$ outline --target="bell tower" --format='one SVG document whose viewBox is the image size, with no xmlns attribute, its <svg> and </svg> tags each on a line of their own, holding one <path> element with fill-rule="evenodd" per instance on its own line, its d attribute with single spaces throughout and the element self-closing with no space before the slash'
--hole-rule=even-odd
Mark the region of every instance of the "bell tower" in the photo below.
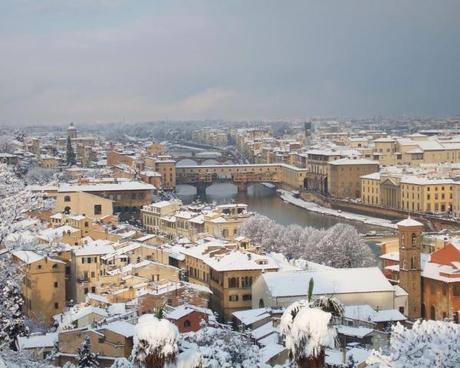
<svg viewBox="0 0 460 368">
<path fill-rule="evenodd" d="M 409 217 L 406 219 L 397 223 L 399 234 L 399 257 L 400 261 L 399 270 L 399 277 L 400 285 L 408 294 L 408 306 L 409 310 L 404 313 L 411 319 L 416 319 L 421 317 L 421 305 L 422 301 L 421 294 L 421 253 L 423 224 Z"/>
</svg>

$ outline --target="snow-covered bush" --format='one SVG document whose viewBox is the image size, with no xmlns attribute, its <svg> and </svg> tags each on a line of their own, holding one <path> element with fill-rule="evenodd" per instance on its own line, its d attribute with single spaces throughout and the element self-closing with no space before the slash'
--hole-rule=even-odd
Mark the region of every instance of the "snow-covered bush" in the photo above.
<svg viewBox="0 0 460 368">
<path fill-rule="evenodd" d="M 189 349 L 193 352 L 199 352 L 202 356 L 203 367 L 210 368 L 270 368 L 263 361 L 258 346 L 253 343 L 247 334 L 234 331 L 227 327 L 221 328 L 209 327 L 203 322 L 200 330 L 196 332 L 186 334 L 181 337 L 180 344 L 181 348 Z"/>
<path fill-rule="evenodd" d="M 460 325 L 451 322 L 435 321 L 417 321 L 411 329 L 405 327 L 400 324 L 394 325 L 391 335 L 389 352 L 385 353 L 374 351 L 367 361 L 368 364 L 375 364 L 381 368 L 409 368 L 413 367 L 422 368 L 433 368 L 438 367 L 449 368 L 460 367 L 460 351 L 459 347 L 460 337 Z"/>
<path fill-rule="evenodd" d="M 134 338 L 134 344 L 132 354 L 132 359 L 136 366 L 150 368 L 163 368 L 166 363 L 173 362 L 178 352 L 178 347 L 177 342 L 179 335 L 177 327 L 166 319 L 159 319 L 151 314 L 147 314 L 140 317 L 136 326 Z"/>
<path fill-rule="evenodd" d="M 17 223 L 25 214 L 27 212 L 38 207 L 41 203 L 40 196 L 35 195 L 29 191 L 22 180 L 17 177 L 13 171 L 4 164 L 0 164 L 0 248 L 4 245 L 3 240 L 14 231 Z"/>
<path fill-rule="evenodd" d="M 354 227 L 346 224 L 338 224 L 328 229 L 319 230 L 308 226 L 304 228 L 297 225 L 291 225 L 285 226 L 277 224 L 273 220 L 261 215 L 257 215 L 251 217 L 242 224 L 240 228 L 239 233 L 251 239 L 254 243 L 259 244 L 263 247 L 266 252 L 278 252 L 283 254 L 289 259 L 297 259 L 301 258 L 306 260 L 339 268 L 364 267 L 369 266 L 374 264 L 374 258 L 369 248 L 362 240 Z"/>
<path fill-rule="evenodd" d="M 90 339 L 87 335 L 83 341 L 80 348 L 78 350 L 78 355 L 79 359 L 77 368 L 95 368 L 99 366 L 99 364 L 98 359 L 97 361 L 98 355 L 95 353 L 91 352 L 91 346 Z"/>
<path fill-rule="evenodd" d="M 336 329 L 330 324 L 332 316 L 332 314 L 319 308 L 312 308 L 308 301 L 299 301 L 290 305 L 283 314 L 280 321 L 280 332 L 285 336 L 286 348 L 289 349 L 291 357 L 296 362 L 299 367 L 308 366 L 314 367 L 324 359 L 324 349 L 327 347 L 334 347 L 336 335 Z"/>
</svg>

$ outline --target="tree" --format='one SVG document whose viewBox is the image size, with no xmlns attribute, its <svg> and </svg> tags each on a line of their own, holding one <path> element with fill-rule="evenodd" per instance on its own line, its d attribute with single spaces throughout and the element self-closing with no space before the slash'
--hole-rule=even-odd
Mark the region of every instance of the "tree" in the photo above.
<svg viewBox="0 0 460 368">
<path fill-rule="evenodd" d="M 0 138 L 0 152 L 3 153 L 13 153 L 16 149 L 16 144 L 14 143 L 15 139 L 13 136 L 5 135 L 1 135 Z"/>
<path fill-rule="evenodd" d="M 23 218 L 27 212 L 41 207 L 43 202 L 39 195 L 33 193 L 25 186 L 23 181 L 18 178 L 13 171 L 4 164 L 0 164 L 0 249 L 5 246 L 4 240 L 9 234 L 13 233 L 19 220 Z"/>
<path fill-rule="evenodd" d="M 24 177 L 25 182 L 29 185 L 42 185 L 47 184 L 51 181 L 52 181 L 55 176 L 57 173 L 55 170 L 42 168 L 38 166 L 32 166 L 34 167 L 30 167 Z"/>
<path fill-rule="evenodd" d="M 207 326 L 206 322 L 202 321 L 200 330 L 196 332 L 183 335 L 179 343 L 195 352 L 201 353 L 203 366 L 211 368 L 218 368 L 222 367 L 229 368 L 264 368 L 269 366 L 265 364 L 259 350 L 258 346 L 253 343 L 249 334 L 234 331 L 225 325 L 218 328 Z"/>
<path fill-rule="evenodd" d="M 280 332 L 286 337 L 286 347 L 290 352 L 290 356 L 300 368 L 307 367 L 312 368 L 323 367 L 325 358 L 325 347 L 335 347 L 336 330 L 331 324 L 332 314 L 324 311 L 320 308 L 314 307 L 307 301 L 299 301 L 290 305 L 283 314 L 280 321 Z"/>
<path fill-rule="evenodd" d="M 92 352 L 91 351 L 91 344 L 90 339 L 87 335 L 83 341 L 81 346 L 78 350 L 79 361 L 78 362 L 78 368 L 90 368 L 99 367 L 99 363 L 97 359 L 98 355 Z"/>
<path fill-rule="evenodd" d="M 411 329 L 407 328 L 398 323 L 393 327 L 391 335 L 389 351 L 385 353 L 374 351 L 367 361 L 369 365 L 374 364 L 381 368 L 408 368 L 412 367 L 425 368 L 439 367 L 448 368 L 460 367 L 460 351 L 457 346 L 460 340 L 460 325 L 451 322 L 435 321 L 422 321 L 418 320 Z"/>
<path fill-rule="evenodd" d="M 134 339 L 134 344 L 132 352 L 132 360 L 135 366 L 149 368 L 163 368 L 168 363 L 172 363 L 175 359 L 178 352 L 178 347 L 177 342 L 179 335 L 178 328 L 166 319 L 159 319 L 151 314 L 145 314 L 139 318 L 135 331 Z"/>
<path fill-rule="evenodd" d="M 69 135 L 67 138 L 66 157 L 66 161 L 68 166 L 72 166 L 76 164 L 76 158 L 75 153 L 73 149 L 71 139 Z"/>
<path fill-rule="evenodd" d="M 356 229 L 352 226 L 345 224 L 336 224 L 328 230 L 322 238 L 315 244 L 310 244 L 309 251 L 310 259 L 314 262 L 323 264 L 338 268 L 343 268 L 364 267 L 372 265 L 375 262 L 373 256 L 368 246 L 361 239 Z"/>
<path fill-rule="evenodd" d="M 250 218 L 242 224 L 239 231 L 240 235 L 246 236 L 256 243 L 261 245 L 266 252 L 279 252 L 285 255 L 289 259 L 297 259 L 301 258 L 313 262 L 328 265 L 339 268 L 362 267 L 369 266 L 374 264 L 374 258 L 369 248 L 361 239 L 358 233 L 354 227 L 346 224 L 338 224 L 326 230 L 319 230 L 308 226 L 304 228 L 297 225 L 282 226 L 264 216 L 257 215 Z"/>
<path fill-rule="evenodd" d="M 12 273 L 8 271 L 0 271 L 5 274 L 2 275 L 2 281 L 0 289 L 0 341 L 7 343 L 12 350 L 16 350 L 15 342 L 18 336 L 24 336 L 28 335 L 28 329 L 25 324 L 25 319 L 22 312 L 23 300 L 20 287 L 16 281 L 16 277 L 13 277 Z"/>
</svg>

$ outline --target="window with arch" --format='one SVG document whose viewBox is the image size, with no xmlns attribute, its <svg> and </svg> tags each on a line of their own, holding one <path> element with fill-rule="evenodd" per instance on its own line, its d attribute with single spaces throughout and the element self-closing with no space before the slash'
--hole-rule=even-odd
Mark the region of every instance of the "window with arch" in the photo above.
<svg viewBox="0 0 460 368">
<path fill-rule="evenodd" d="M 416 256 L 412 256 L 411 259 L 411 269 L 413 270 L 417 269 L 416 258 Z"/>
<path fill-rule="evenodd" d="M 229 288 L 238 288 L 239 286 L 238 278 L 234 277 L 230 278 L 229 277 L 228 282 Z"/>
<path fill-rule="evenodd" d="M 191 321 L 187 319 L 186 319 L 183 324 L 184 326 L 184 328 L 190 328 L 191 326 Z"/>
<path fill-rule="evenodd" d="M 71 197 L 69 195 L 65 195 L 67 196 L 64 196 L 64 202 L 70 202 L 71 201 Z"/>
<path fill-rule="evenodd" d="M 264 308 L 264 302 L 262 298 L 259 300 L 259 308 Z"/>
<path fill-rule="evenodd" d="M 434 305 L 431 306 L 430 314 L 431 314 L 430 316 L 432 320 L 436 320 L 436 310 Z"/>
<path fill-rule="evenodd" d="M 412 234 L 411 239 L 412 245 L 414 248 L 417 244 L 417 234 L 413 233 Z"/>
<path fill-rule="evenodd" d="M 71 208 L 68 206 L 64 208 L 64 213 L 66 214 L 70 214 Z"/>
</svg>

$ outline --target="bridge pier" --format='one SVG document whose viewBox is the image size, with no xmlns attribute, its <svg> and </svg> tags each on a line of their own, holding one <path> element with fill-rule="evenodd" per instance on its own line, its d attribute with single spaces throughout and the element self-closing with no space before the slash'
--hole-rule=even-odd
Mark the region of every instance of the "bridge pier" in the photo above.
<svg viewBox="0 0 460 368">
<path fill-rule="evenodd" d="M 249 183 L 241 182 L 239 183 L 234 183 L 237 187 L 238 188 L 238 192 L 247 192 L 248 184 Z"/>
<path fill-rule="evenodd" d="M 208 183 L 204 182 L 199 182 L 194 184 L 195 188 L 196 186 L 197 192 L 197 196 L 200 197 L 204 197 L 206 194 L 206 188 L 208 187 Z"/>
</svg>

